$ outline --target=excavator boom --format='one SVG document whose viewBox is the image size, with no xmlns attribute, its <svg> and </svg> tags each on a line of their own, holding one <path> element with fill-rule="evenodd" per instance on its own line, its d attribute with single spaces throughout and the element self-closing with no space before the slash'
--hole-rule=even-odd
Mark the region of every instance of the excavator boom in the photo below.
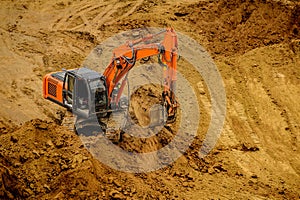
<svg viewBox="0 0 300 200">
<path fill-rule="evenodd" d="M 178 47 L 177 36 L 173 28 L 168 28 L 163 31 L 156 34 L 146 36 L 146 37 L 133 41 L 128 42 L 125 44 L 117 48 L 113 52 L 113 56 L 103 75 L 105 76 L 106 80 L 109 102 L 115 101 L 116 103 L 119 101 L 120 95 L 118 95 L 116 99 L 112 99 L 112 92 L 117 84 L 135 65 L 136 61 L 152 56 L 159 55 L 162 59 L 158 61 L 164 66 L 164 93 L 163 97 L 168 99 L 167 101 L 168 107 L 173 108 L 172 110 L 173 114 L 168 112 L 168 115 L 175 115 L 174 112 L 177 106 L 177 104 L 174 93 L 176 88 L 176 75 Z M 156 36 L 165 33 L 164 39 L 161 43 L 139 44 L 150 40 Z M 121 93 L 123 88 L 123 84 L 122 84 L 120 92 Z"/>
</svg>

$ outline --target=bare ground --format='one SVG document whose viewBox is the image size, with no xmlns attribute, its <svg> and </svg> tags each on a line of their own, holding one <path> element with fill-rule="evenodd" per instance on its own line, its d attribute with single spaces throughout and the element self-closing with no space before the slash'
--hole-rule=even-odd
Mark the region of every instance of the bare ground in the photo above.
<svg viewBox="0 0 300 200">
<path fill-rule="evenodd" d="M 131 199 L 299 199 L 300 195 L 299 179 L 300 167 L 299 147 L 300 133 L 300 108 L 299 104 L 300 94 L 300 5 L 296 1 L 262 0 L 173 1 L 169 0 L 161 1 L 144 0 L 132 1 L 47 1 L 4 1 L 0 5 L 0 57 L 1 83 L 0 134 L 0 198 L 7 199 Z M 197 96 L 202 113 L 197 137 L 186 153 L 170 166 L 151 173 L 133 174 L 114 170 L 96 160 L 86 149 L 76 134 L 59 124 L 66 114 L 65 110 L 41 97 L 42 75 L 63 68 L 74 68 L 80 66 L 86 57 L 98 43 L 121 31 L 145 26 L 163 27 L 170 26 L 194 39 L 206 48 L 215 60 L 224 82 L 227 98 L 227 113 L 224 128 L 216 146 L 212 152 L 201 160 L 198 155 L 209 121 L 209 96 L 201 82 L 201 77 L 194 76 L 194 71 L 186 69 L 185 73 L 189 80 L 198 91 Z M 142 141 L 128 137 L 120 146 L 128 149 L 133 147 L 137 151 L 148 151 L 160 147 L 172 137 L 158 139 L 141 146 Z M 139 93 L 142 97 L 147 96 L 149 90 Z M 139 113 L 137 97 L 135 112 Z"/>
</svg>

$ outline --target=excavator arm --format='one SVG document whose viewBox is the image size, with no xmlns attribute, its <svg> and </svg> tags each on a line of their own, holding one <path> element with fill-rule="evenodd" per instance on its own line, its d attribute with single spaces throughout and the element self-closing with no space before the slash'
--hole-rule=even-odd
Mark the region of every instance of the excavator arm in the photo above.
<svg viewBox="0 0 300 200">
<path fill-rule="evenodd" d="M 175 92 L 176 88 L 176 74 L 178 47 L 177 36 L 173 28 L 168 28 L 163 31 L 156 34 L 146 36 L 146 37 L 133 41 L 128 42 L 125 44 L 117 48 L 113 52 L 113 56 L 109 64 L 103 74 L 106 79 L 107 90 L 109 103 L 113 102 L 118 103 L 126 81 L 123 81 L 120 88 L 116 99 L 112 99 L 112 93 L 117 83 L 119 83 L 135 65 L 136 61 L 147 58 L 151 56 L 158 55 L 160 64 L 162 64 L 164 68 L 163 76 L 164 78 L 164 90 L 162 95 L 163 97 L 164 103 L 167 108 L 168 118 L 174 120 L 176 112 L 177 104 L 174 92 Z M 141 44 L 143 42 L 147 42 L 156 36 L 164 33 L 164 38 L 161 43 L 157 43 Z"/>
</svg>

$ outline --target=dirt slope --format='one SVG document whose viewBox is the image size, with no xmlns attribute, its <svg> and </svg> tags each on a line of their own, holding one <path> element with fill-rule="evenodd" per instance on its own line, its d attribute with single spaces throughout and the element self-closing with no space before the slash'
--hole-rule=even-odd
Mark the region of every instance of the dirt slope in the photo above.
<svg viewBox="0 0 300 200">
<path fill-rule="evenodd" d="M 0 143 L 0 198 L 5 199 L 23 198 L 34 199 L 208 199 L 298 199 L 300 195 L 300 152 L 299 148 L 300 132 L 300 107 L 298 103 L 300 96 L 300 4 L 296 1 L 262 0 L 173 1 L 133 0 L 121 1 L 69 1 L 65 0 L 43 1 L 9 1 L 3 0 L 0 9 L 0 70 L 1 74 Z M 194 75 L 193 71 L 187 69 L 185 73 L 198 92 L 199 106 L 202 112 L 201 123 L 197 138 L 187 152 L 170 166 L 155 172 L 140 174 L 123 173 L 112 169 L 93 158 L 76 135 L 63 126 L 59 125 L 66 111 L 50 102 L 43 99 L 41 93 L 43 74 L 57 70 L 78 67 L 97 44 L 119 31 L 145 26 L 154 26 L 159 27 L 172 26 L 178 31 L 188 35 L 205 47 L 215 60 L 224 81 L 227 99 L 227 113 L 223 131 L 216 147 L 207 157 L 200 159 L 198 155 L 209 121 L 209 96 L 200 84 L 201 78 Z M 127 149 L 132 148 L 138 151 L 152 150 L 160 147 L 173 136 L 144 145 L 138 146 L 141 142 L 128 138 L 119 145 Z M 139 102 L 136 98 L 134 112 L 140 113 Z M 147 96 L 149 90 L 141 91 L 140 96 Z"/>
</svg>

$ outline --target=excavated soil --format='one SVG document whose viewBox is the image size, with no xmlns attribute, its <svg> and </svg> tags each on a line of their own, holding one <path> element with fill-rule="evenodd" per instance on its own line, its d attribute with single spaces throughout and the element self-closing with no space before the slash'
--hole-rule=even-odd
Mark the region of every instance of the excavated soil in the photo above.
<svg viewBox="0 0 300 200">
<path fill-rule="evenodd" d="M 0 119 L 0 199 L 252 199 L 300 199 L 300 152 L 299 148 L 300 132 L 300 67 L 300 3 L 296 0 L 208 0 L 160 1 L 148 0 L 70 1 L 66 0 L 40 1 L 14 1 L 2 0 L 0 10 L 0 70 L 1 74 Z M 199 158 L 198 153 L 204 139 L 210 119 L 210 103 L 208 91 L 201 77 L 190 68 L 178 69 L 189 81 L 196 92 L 201 114 L 196 138 L 187 151 L 174 163 L 157 171 L 146 173 L 127 173 L 112 169 L 93 157 L 79 136 L 62 124 L 68 115 L 67 111 L 42 97 L 42 77 L 47 73 L 64 68 L 70 69 L 81 66 L 84 60 L 97 45 L 109 37 L 122 31 L 148 26 L 157 27 L 172 26 L 178 31 L 194 39 L 208 51 L 214 60 L 222 76 L 227 96 L 226 119 L 221 135 L 214 149 L 205 158 Z M 173 126 L 163 129 L 157 136 L 147 140 L 134 138 L 125 133 L 123 142 L 116 144 L 126 150 L 136 152 L 147 152 L 162 148 L 173 139 L 178 121 Z M 145 125 L 149 123 L 149 107 L 159 99 L 157 88 L 149 85 L 137 91 L 131 102 L 131 114 L 136 122 Z M 148 103 L 142 103 L 147 96 Z"/>
</svg>

